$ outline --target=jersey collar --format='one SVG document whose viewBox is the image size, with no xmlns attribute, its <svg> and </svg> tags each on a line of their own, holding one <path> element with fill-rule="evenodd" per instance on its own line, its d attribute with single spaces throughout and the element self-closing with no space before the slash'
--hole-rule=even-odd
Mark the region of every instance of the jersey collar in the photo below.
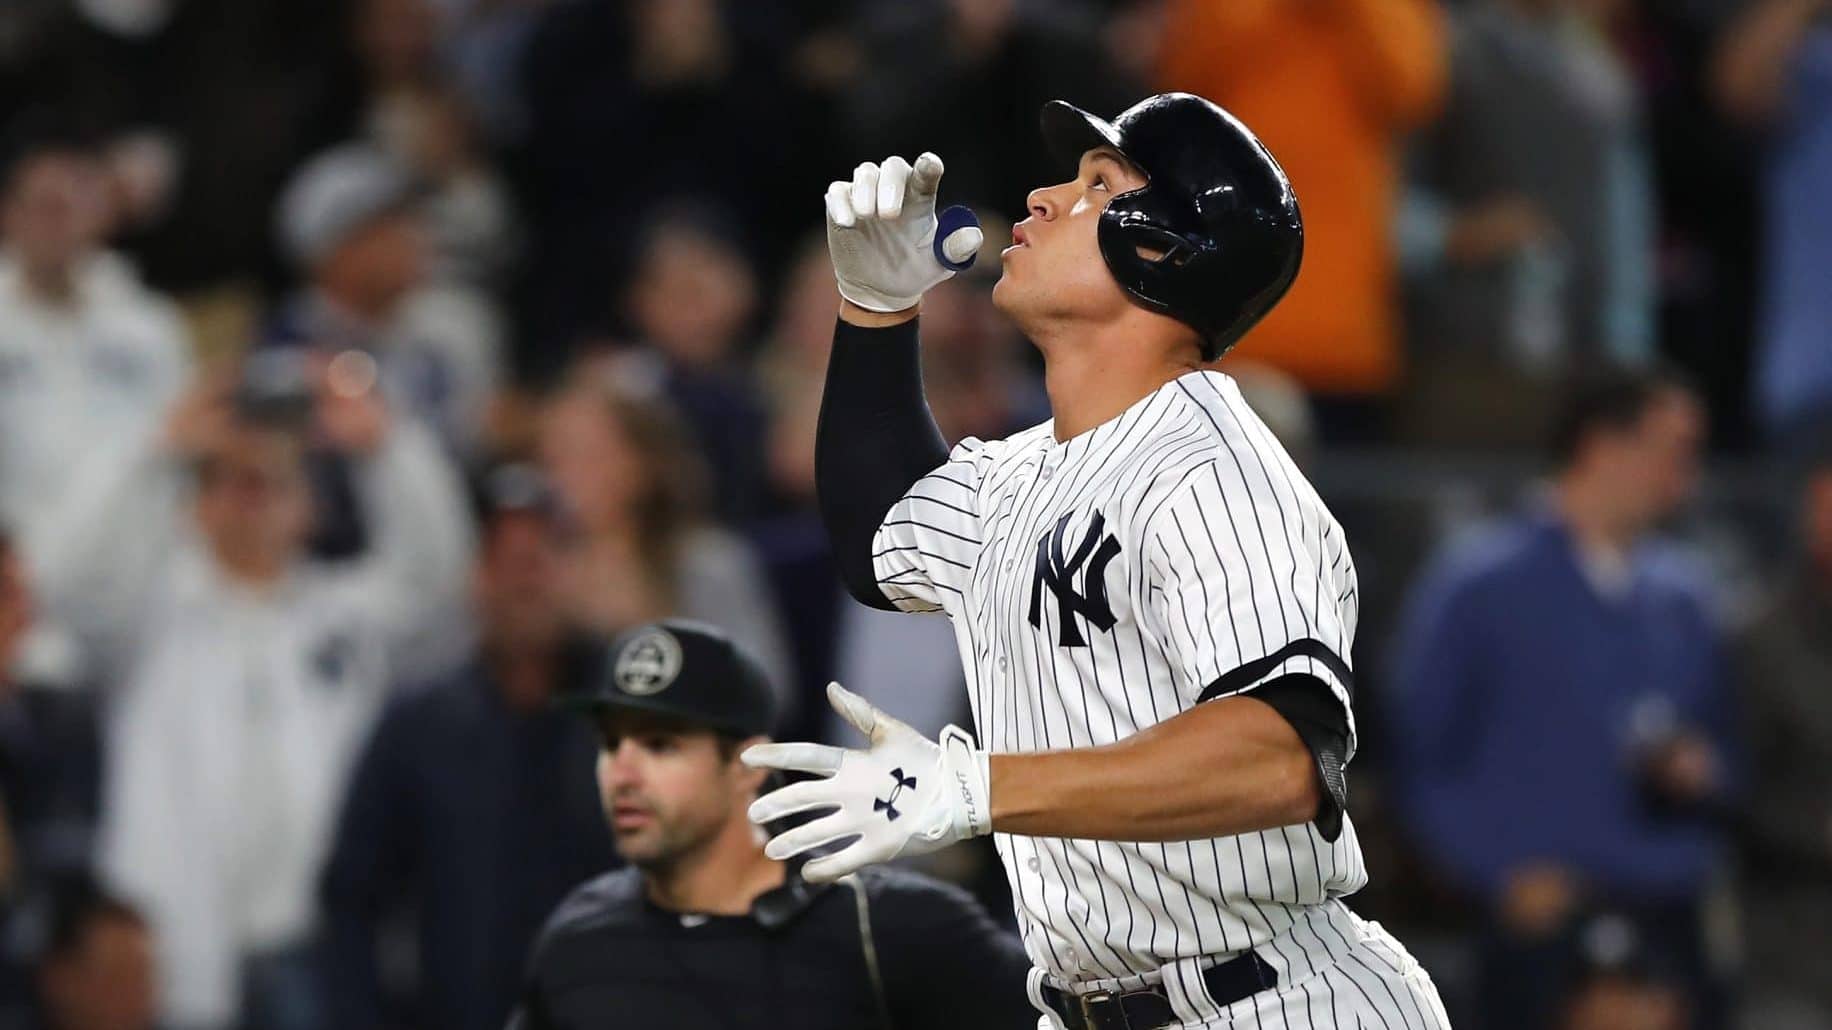
<svg viewBox="0 0 1832 1030">
<path fill-rule="evenodd" d="M 1211 376 L 1227 381 L 1225 374 L 1210 369 L 1196 369 L 1174 378 L 1134 402 L 1117 415 L 1066 440 L 1057 441 L 1054 434 L 1054 419 L 1049 421 L 1041 439 L 1046 466 L 1052 466 L 1065 459 L 1087 454 L 1117 434 L 1123 433 L 1137 421 L 1151 418 L 1163 405 L 1174 403 L 1174 397 L 1183 389 L 1180 385 L 1198 377 Z"/>
<path fill-rule="evenodd" d="M 649 898 L 639 875 L 637 890 L 643 907 L 654 919 L 694 926 L 713 921 L 751 920 L 763 929 L 774 931 L 790 924 L 810 908 L 832 885 L 810 884 L 801 877 L 798 864 L 787 869 L 783 883 L 755 897 L 748 915 L 710 916 L 702 913 L 686 912 L 662 908 Z"/>
</svg>

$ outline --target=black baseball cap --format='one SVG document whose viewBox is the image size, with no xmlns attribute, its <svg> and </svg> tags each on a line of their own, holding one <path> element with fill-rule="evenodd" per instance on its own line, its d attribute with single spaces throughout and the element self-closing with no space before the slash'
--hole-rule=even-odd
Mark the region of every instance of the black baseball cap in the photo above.
<svg viewBox="0 0 1832 1030">
<path fill-rule="evenodd" d="M 776 695 L 758 661 L 716 627 L 691 620 L 669 619 L 637 627 L 618 636 L 608 648 L 594 682 L 566 698 L 572 706 L 590 710 L 625 709 L 675 717 L 690 723 L 744 737 L 769 735 L 774 729 L 778 713 Z"/>
</svg>

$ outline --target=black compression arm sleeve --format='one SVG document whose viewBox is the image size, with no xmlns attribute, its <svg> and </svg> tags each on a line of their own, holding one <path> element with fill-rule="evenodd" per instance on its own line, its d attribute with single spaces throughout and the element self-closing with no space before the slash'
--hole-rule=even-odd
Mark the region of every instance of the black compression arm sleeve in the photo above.
<svg viewBox="0 0 1832 1030">
<path fill-rule="evenodd" d="M 817 429 L 816 483 L 819 508 L 832 546 L 836 568 L 851 594 L 865 605 L 887 610 L 894 609 L 878 586 L 872 558 L 873 538 L 889 510 L 920 478 L 947 461 L 947 447 L 929 409 L 922 387 L 916 319 L 896 326 L 868 329 L 837 321 Z"/>
</svg>

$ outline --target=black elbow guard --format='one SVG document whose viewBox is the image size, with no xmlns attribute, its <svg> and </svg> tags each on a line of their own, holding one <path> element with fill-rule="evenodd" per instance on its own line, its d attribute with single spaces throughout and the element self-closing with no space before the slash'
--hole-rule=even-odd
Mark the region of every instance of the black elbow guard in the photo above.
<svg viewBox="0 0 1832 1030">
<path fill-rule="evenodd" d="M 1290 723 L 1313 757 L 1322 787 L 1322 798 L 1313 821 L 1326 841 L 1334 842 L 1340 835 L 1347 802 L 1345 767 L 1348 747 L 1347 714 L 1327 683 L 1309 674 L 1293 673 L 1274 680 L 1247 694 L 1271 706 Z"/>
</svg>

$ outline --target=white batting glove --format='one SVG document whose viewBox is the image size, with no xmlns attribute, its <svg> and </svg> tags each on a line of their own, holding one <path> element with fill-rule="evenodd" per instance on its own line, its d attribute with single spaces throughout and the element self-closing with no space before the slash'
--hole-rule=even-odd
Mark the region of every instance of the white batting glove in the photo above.
<svg viewBox="0 0 1832 1030">
<path fill-rule="evenodd" d="M 882 164 L 860 163 L 852 180 L 831 182 L 825 198 L 830 253 L 841 296 L 860 307 L 879 312 L 896 312 L 915 306 L 924 292 L 971 264 L 984 236 L 966 208 L 950 208 L 939 222 L 934 208 L 943 167 L 940 157 L 925 151 L 912 166 L 899 156 L 888 157 Z M 939 246 L 935 245 L 938 229 L 943 234 Z"/>
<path fill-rule="evenodd" d="M 825 778 L 792 783 L 759 798 L 748 809 L 749 818 L 760 826 L 787 815 L 827 808 L 838 810 L 778 835 L 765 846 L 767 856 L 781 861 L 844 838 L 858 837 L 851 845 L 806 863 L 802 876 L 812 882 L 830 882 L 868 865 L 904 856 L 928 853 L 963 839 L 991 833 L 987 753 L 976 749 L 968 733 L 950 724 L 935 743 L 836 683 L 829 684 L 828 697 L 836 711 L 871 740 L 868 749 L 860 750 L 808 743 L 771 743 L 751 746 L 740 756 L 748 766 L 818 773 Z"/>
</svg>

